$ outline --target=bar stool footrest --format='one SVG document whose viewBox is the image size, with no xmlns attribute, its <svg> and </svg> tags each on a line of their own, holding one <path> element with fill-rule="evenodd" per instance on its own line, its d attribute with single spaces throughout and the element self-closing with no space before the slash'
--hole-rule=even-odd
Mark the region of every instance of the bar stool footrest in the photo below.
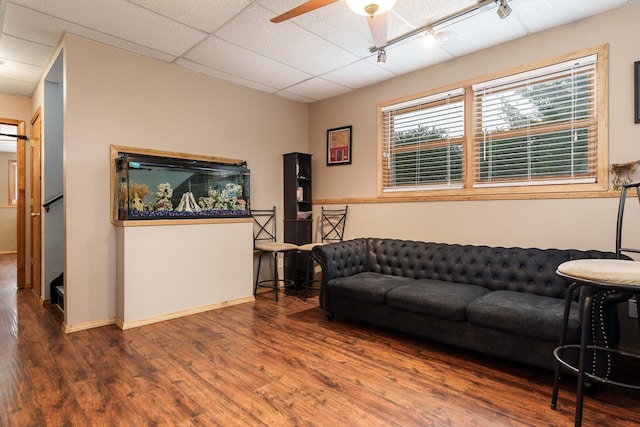
<svg viewBox="0 0 640 427">
<path fill-rule="evenodd" d="M 566 350 L 575 350 L 576 360 L 580 346 L 579 344 L 567 344 L 569 345 L 560 346 L 553 350 L 553 354 L 556 360 L 562 365 L 574 373 L 579 373 L 578 368 L 565 360 L 562 353 Z M 586 378 L 602 384 L 608 384 L 635 390 L 640 390 L 640 378 L 636 378 L 639 382 L 635 384 L 619 381 L 611 378 L 607 378 L 593 374 L 588 372 L 584 372 Z M 640 363 L 640 355 L 617 349 L 591 345 L 587 345 L 584 349 L 608 353 L 626 358 L 631 359 Z"/>
</svg>

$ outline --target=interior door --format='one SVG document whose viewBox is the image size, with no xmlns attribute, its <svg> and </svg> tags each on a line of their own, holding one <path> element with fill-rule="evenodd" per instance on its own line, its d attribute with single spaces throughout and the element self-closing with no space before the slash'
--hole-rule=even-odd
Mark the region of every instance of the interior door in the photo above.
<svg viewBox="0 0 640 427">
<path fill-rule="evenodd" d="M 42 202 L 41 169 L 41 115 L 39 109 L 34 116 L 31 122 L 30 157 L 31 166 L 30 185 L 31 195 L 30 206 L 31 258 L 31 278 L 32 286 L 37 295 L 41 297 L 41 248 L 42 244 L 41 231 L 41 206 Z"/>
</svg>

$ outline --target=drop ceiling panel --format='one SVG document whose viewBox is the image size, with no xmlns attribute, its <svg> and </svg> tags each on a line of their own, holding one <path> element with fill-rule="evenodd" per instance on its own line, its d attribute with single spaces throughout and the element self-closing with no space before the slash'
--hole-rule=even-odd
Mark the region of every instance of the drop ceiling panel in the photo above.
<svg viewBox="0 0 640 427">
<path fill-rule="evenodd" d="M 313 78 L 288 88 L 286 91 L 306 98 L 315 100 L 324 99 L 328 93 L 330 97 L 339 95 L 348 92 L 349 88 L 336 84 L 320 78 Z"/>
<path fill-rule="evenodd" d="M 28 82 L 33 84 L 38 82 L 41 76 L 42 68 L 38 66 L 10 60 L 5 60 L 2 65 L 2 77 L 17 81 Z"/>
<path fill-rule="evenodd" d="M 387 61 L 384 65 L 386 69 L 396 74 L 404 74 L 454 58 L 451 54 L 440 46 L 427 47 L 424 43 L 423 37 L 417 37 L 406 42 L 397 44 L 386 50 Z"/>
<path fill-rule="evenodd" d="M 362 60 L 325 74 L 321 78 L 348 88 L 354 89 L 370 85 L 397 76 L 392 71 L 385 67 L 385 64 L 377 64 Z"/>
<path fill-rule="evenodd" d="M 234 83 L 243 86 L 269 93 L 275 93 L 277 89 L 257 82 L 239 77 L 236 75 L 227 73 L 214 69 L 205 66 L 185 59 L 179 59 L 174 63 L 179 66 L 205 75 Z"/>
<path fill-rule="evenodd" d="M 62 33 L 70 24 L 61 20 L 39 12 L 16 5 L 12 3 L 8 3 L 5 12 L 5 17 L 2 29 L 3 35 L 8 34 L 26 40 L 52 47 L 56 45 Z"/>
<path fill-rule="evenodd" d="M 414 28 L 429 24 L 476 4 L 478 0 L 414 0 L 410 1 L 397 1 L 391 13 L 397 16 L 408 24 L 412 28 Z"/>
<path fill-rule="evenodd" d="M 225 73 L 234 75 L 251 81 L 258 82 L 270 87 L 282 89 L 312 77 L 312 75 L 296 69 L 266 57 L 245 49 L 241 49 L 225 41 L 212 36 L 193 49 L 186 55 L 185 59 Z"/>
<path fill-rule="evenodd" d="M 190 0 L 186 1 L 166 0 L 128 0 L 133 3 L 187 25 L 196 29 L 210 33 L 217 29 L 251 3 L 251 0 Z"/>
<path fill-rule="evenodd" d="M 15 2 L 30 8 L 34 8 L 44 13 L 64 20 L 71 23 L 82 23 L 82 26 L 125 40 L 149 47 L 159 51 L 176 55 L 181 54 L 204 37 L 204 33 L 157 14 L 124 0 L 68 0 L 62 1 L 40 0 L 16 0 Z"/>
<path fill-rule="evenodd" d="M 359 58 L 363 58 L 370 55 L 369 49 L 373 44 L 372 36 L 367 23 L 367 18 L 353 13 L 343 0 L 333 4 L 295 18 L 289 22 L 306 29 L 319 37 L 348 51 Z M 388 20 L 394 20 L 388 23 L 388 30 L 395 29 L 400 32 L 408 31 L 412 28 L 404 22 L 394 16 L 389 16 Z"/>
<path fill-rule="evenodd" d="M 141 45 L 96 31 L 81 25 L 74 24 L 42 13 L 8 3 L 6 12 L 5 23 L 3 29 L 3 38 L 0 43 L 4 44 L 4 36 L 9 35 L 43 45 L 51 46 L 50 54 L 53 54 L 54 48 L 64 32 L 74 34 L 112 46 L 167 62 L 173 61 L 176 57 Z"/>
<path fill-rule="evenodd" d="M 493 9 L 491 9 L 468 19 L 464 20 L 447 27 L 446 30 L 454 33 L 455 41 L 443 46 L 446 50 L 456 56 L 460 56 L 477 51 L 515 39 L 526 36 L 526 31 L 517 19 L 513 19 L 515 11 L 506 19 L 500 19 Z"/>
<path fill-rule="evenodd" d="M 50 46 L 43 45 L 14 37 L 6 33 L 2 38 L 2 42 L 0 45 L 0 57 L 4 60 L 8 59 L 42 67 L 46 66 L 51 54 Z"/>
<path fill-rule="evenodd" d="M 511 3 L 518 20 L 531 32 L 536 32 L 541 31 L 573 21 L 581 19 L 627 4 L 628 0 L 564 0 L 560 1 L 554 0 L 538 0 L 534 2 L 518 0 Z"/>
<path fill-rule="evenodd" d="M 260 6 L 252 5 L 217 32 L 216 36 L 249 50 L 303 71 L 313 74 L 321 74 L 341 67 L 357 60 L 359 58 L 345 50 L 290 22 L 275 24 L 269 21 L 273 14 Z"/>
<path fill-rule="evenodd" d="M 276 94 L 281 97 L 295 101 L 300 102 L 307 103 L 311 103 L 317 100 L 308 98 L 288 92 L 285 90 L 282 91 L 278 91 Z"/>
</svg>

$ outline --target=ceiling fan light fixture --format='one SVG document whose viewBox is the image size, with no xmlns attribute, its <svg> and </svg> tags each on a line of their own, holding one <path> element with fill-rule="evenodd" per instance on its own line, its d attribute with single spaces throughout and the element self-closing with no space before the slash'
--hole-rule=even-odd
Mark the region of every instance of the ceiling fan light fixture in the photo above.
<svg viewBox="0 0 640 427">
<path fill-rule="evenodd" d="M 368 17 L 379 15 L 388 12 L 394 5 L 396 0 L 346 0 L 348 7 L 355 13 L 364 16 L 370 16 Z"/>
</svg>

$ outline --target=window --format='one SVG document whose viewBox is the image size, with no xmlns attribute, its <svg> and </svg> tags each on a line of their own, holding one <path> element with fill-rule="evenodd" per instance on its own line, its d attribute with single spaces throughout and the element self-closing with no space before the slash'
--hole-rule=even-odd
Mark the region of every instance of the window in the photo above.
<svg viewBox="0 0 640 427">
<path fill-rule="evenodd" d="M 17 160 L 9 160 L 9 166 L 8 171 L 9 169 L 9 206 L 16 206 L 18 201 L 18 179 Z"/>
<path fill-rule="evenodd" d="M 464 117 L 464 92 L 461 88 L 451 91 L 392 105 L 382 108 L 383 116 L 383 132 L 388 135 L 383 144 L 384 175 L 383 180 L 384 191 L 402 191 L 432 188 L 461 188 L 463 175 Z"/>
<path fill-rule="evenodd" d="M 475 111 L 474 163 L 476 167 L 475 186 L 537 185 L 541 184 L 595 182 L 596 174 L 597 115 L 595 81 L 597 55 L 586 57 L 479 84 L 473 86 Z"/>
<path fill-rule="evenodd" d="M 489 79 L 477 79 L 457 89 L 380 106 L 379 163 L 379 192 L 381 196 L 469 196 L 473 194 L 480 198 L 496 194 L 537 194 L 546 192 L 599 191 L 608 189 L 606 123 L 606 68 L 607 46 L 600 47 L 565 56 L 562 60 L 546 61 Z"/>
</svg>

